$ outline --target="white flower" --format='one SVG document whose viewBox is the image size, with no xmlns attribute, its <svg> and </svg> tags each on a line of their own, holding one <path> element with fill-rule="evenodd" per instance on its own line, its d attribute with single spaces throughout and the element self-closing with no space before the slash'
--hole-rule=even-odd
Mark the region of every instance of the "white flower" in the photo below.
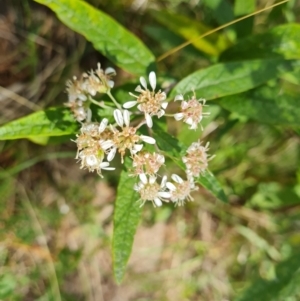
<svg viewBox="0 0 300 301">
<path fill-rule="evenodd" d="M 181 101 L 181 112 L 175 114 L 174 117 L 177 121 L 182 120 L 189 125 L 190 125 L 190 129 L 197 129 L 199 123 L 200 123 L 204 116 L 206 116 L 210 114 L 209 112 L 203 112 L 203 108 L 205 105 L 206 100 L 205 99 L 201 99 L 197 100 L 195 96 L 195 94 L 190 100 L 186 101 L 184 100 L 183 95 L 180 94 L 175 97 L 174 101 Z"/>
<path fill-rule="evenodd" d="M 142 174 L 151 175 L 153 176 L 158 172 L 159 168 L 163 165 L 165 161 L 165 157 L 163 155 L 155 153 L 144 152 L 140 152 L 132 157 L 133 161 L 132 165 L 133 165 L 134 170 L 132 174 L 133 175 L 138 175 Z"/>
<path fill-rule="evenodd" d="M 134 188 L 140 195 L 141 204 L 140 207 L 144 205 L 146 201 L 150 201 L 153 203 L 154 207 L 158 207 L 162 206 L 162 202 L 168 202 L 168 198 L 172 197 L 171 196 L 171 193 L 165 191 L 166 187 L 165 185 L 167 180 L 166 176 L 163 177 L 160 186 L 156 181 L 156 177 L 154 176 L 150 176 L 148 177 L 144 174 L 139 174 L 140 182 L 134 186 Z"/>
<path fill-rule="evenodd" d="M 104 157 L 104 153 L 95 153 L 90 149 L 86 148 L 78 153 L 77 158 L 81 160 L 81 167 L 79 168 L 86 168 L 91 172 L 95 171 L 96 170 L 98 174 L 102 177 L 101 169 L 102 170 L 112 170 L 116 169 L 113 167 L 109 167 L 109 163 L 107 162 L 103 162 Z"/>
<path fill-rule="evenodd" d="M 185 181 L 179 176 L 175 174 L 172 174 L 171 179 L 175 182 L 168 182 L 167 181 L 166 186 L 169 190 L 171 194 L 170 200 L 175 203 L 176 206 L 182 206 L 186 200 L 189 201 L 193 201 L 193 199 L 190 194 L 193 191 L 198 189 L 195 185 L 193 180 L 192 178 Z"/>
<path fill-rule="evenodd" d="M 151 128 L 153 125 L 152 116 L 158 116 L 158 118 L 162 117 L 165 113 L 165 109 L 166 109 L 169 103 L 164 100 L 166 100 L 166 96 L 165 92 L 160 92 L 162 91 L 155 92 L 156 84 L 156 74 L 152 71 L 149 75 L 149 81 L 152 91 L 148 89 L 146 80 L 144 77 L 140 77 L 141 87 L 140 85 L 134 90 L 140 93 L 139 97 L 129 92 L 129 94 L 137 99 L 134 101 L 128 101 L 122 106 L 127 109 L 134 107 L 136 104 L 139 110 L 144 113 L 147 126 Z"/>
<path fill-rule="evenodd" d="M 139 135 L 135 132 L 137 132 L 137 127 L 130 126 L 130 112 L 127 110 L 123 110 L 115 109 L 114 112 L 114 117 L 118 127 L 111 126 L 111 130 L 113 133 L 113 142 L 114 146 L 111 152 L 108 156 L 109 161 L 110 159 L 111 161 L 116 153 L 116 149 L 121 154 L 122 164 L 123 160 L 127 148 L 132 156 L 137 153 L 144 147 L 140 142 L 144 142 L 150 144 L 155 144 L 155 139 L 149 136 L 143 135 Z"/>
<path fill-rule="evenodd" d="M 207 153 L 209 149 L 209 142 L 204 146 L 202 146 L 200 140 L 197 142 L 195 142 L 191 144 L 187 150 L 187 154 L 182 159 L 186 166 L 188 175 L 193 177 L 197 177 L 202 173 L 203 173 L 207 170 L 209 161 L 215 157 L 211 156 Z"/>
<path fill-rule="evenodd" d="M 103 162 L 106 154 L 109 153 L 108 158 L 109 160 L 111 151 L 114 145 L 112 139 L 111 141 L 112 134 L 109 129 L 106 128 L 108 120 L 104 118 L 99 125 L 98 123 L 87 123 L 83 124 L 79 135 L 78 133 L 76 141 L 78 150 L 76 158 L 81 162 L 81 168 L 86 168 L 92 172 L 96 170 L 101 177 L 101 169 L 109 170 L 113 170 L 114 168 L 109 166 L 109 162 Z"/>
<path fill-rule="evenodd" d="M 101 68 L 100 64 L 98 64 L 98 68 L 87 73 L 83 73 L 80 79 L 74 76 L 72 81 L 67 81 L 67 90 L 69 102 L 64 105 L 69 106 L 75 117 L 80 123 L 85 120 L 89 122 L 91 119 L 91 111 L 89 108 L 91 97 L 93 97 L 98 93 L 107 93 L 114 86 L 114 82 L 110 78 L 116 74 L 114 69 L 110 67 L 103 71 Z"/>
</svg>

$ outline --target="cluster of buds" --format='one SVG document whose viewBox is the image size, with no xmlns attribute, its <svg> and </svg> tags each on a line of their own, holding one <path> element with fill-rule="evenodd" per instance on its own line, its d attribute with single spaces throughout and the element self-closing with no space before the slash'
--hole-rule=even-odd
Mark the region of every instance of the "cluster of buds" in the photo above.
<svg viewBox="0 0 300 301">
<path fill-rule="evenodd" d="M 102 69 L 99 63 L 96 70 L 92 70 L 88 73 L 83 73 L 79 80 L 75 75 L 72 82 L 70 79 L 67 83 L 68 103 L 66 103 L 66 106 L 70 107 L 77 121 L 82 122 L 86 120 L 88 123 L 91 119 L 90 103 L 94 96 L 98 93 L 107 93 L 115 85 L 111 78 L 116 75 L 116 71 L 110 67 L 104 70 Z"/>
<path fill-rule="evenodd" d="M 80 161 L 81 167 L 96 172 L 102 177 L 102 170 L 111 170 L 115 169 L 110 165 L 118 152 L 123 164 L 125 155 L 130 157 L 132 165 L 128 176 L 137 177 L 137 182 L 133 188 L 140 196 L 140 205 L 144 205 L 147 201 L 151 201 L 155 207 L 160 207 L 165 202 L 171 202 L 181 207 L 185 202 L 193 200 L 191 193 L 198 189 L 195 183 L 196 179 L 207 170 L 209 161 L 214 157 L 208 154 L 209 143 L 202 147 L 200 140 L 191 144 L 182 160 L 186 167 L 186 180 L 176 174 L 172 174 L 168 181 L 167 172 L 161 175 L 161 169 L 165 169 L 165 157 L 156 144 L 156 140 L 151 135 L 154 118 L 160 118 L 165 115 L 173 117 L 188 124 L 190 129 L 197 129 L 203 118 L 210 113 L 203 112 L 205 105 L 205 99 L 197 99 L 195 94 L 191 99 L 185 100 L 183 95 L 177 95 L 173 101 L 181 101 L 178 114 L 165 114 L 168 105 L 166 93 L 160 90 L 156 92 L 156 76 L 155 72 L 150 72 L 149 77 L 150 90 L 145 78 L 140 76 L 140 83 L 135 90 L 136 94 L 129 93 L 134 99 L 124 103 L 122 107 L 109 92 L 114 85 L 111 76 L 116 74 L 113 68 L 107 68 L 104 72 L 98 64 L 98 69 L 87 74 L 83 74 L 80 80 L 75 79 L 67 83 L 67 91 L 69 95 L 69 101 L 66 105 L 70 107 L 75 117 L 83 125 L 75 141 L 78 149 L 76 158 Z M 89 108 L 91 102 L 98 104 L 93 97 L 98 93 L 106 93 L 116 106 L 111 119 L 104 118 L 99 122 L 91 122 L 91 112 Z M 150 136 L 141 134 L 141 127 L 148 128 Z M 137 110 L 129 111 L 136 106 Z M 104 104 L 98 103 L 102 108 Z M 155 148 L 155 152 L 149 150 Z"/>
</svg>

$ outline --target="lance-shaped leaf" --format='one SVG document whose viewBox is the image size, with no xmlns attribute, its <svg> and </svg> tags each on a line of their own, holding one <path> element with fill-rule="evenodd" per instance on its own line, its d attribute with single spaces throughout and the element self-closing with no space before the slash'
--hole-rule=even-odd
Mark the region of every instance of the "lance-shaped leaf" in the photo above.
<svg viewBox="0 0 300 301">
<path fill-rule="evenodd" d="M 69 109 L 61 107 L 55 107 L 44 110 L 36 112 L 25 117 L 15 120 L 4 125 L 0 129 L 0 140 L 8 140 L 24 138 L 32 138 L 34 141 L 34 137 L 57 136 L 61 136 L 75 133 L 78 129 L 78 125 L 74 119 Z"/>
<path fill-rule="evenodd" d="M 57 15 L 60 20 L 73 30 L 81 34 L 94 45 L 95 49 L 99 50 L 100 52 L 118 66 L 134 74 L 145 74 L 147 69 L 155 60 L 154 56 L 151 52 L 139 39 L 108 15 L 101 11 L 96 9 L 84 1 L 78 0 L 35 0 L 35 1 L 45 5 L 52 9 Z"/>
<path fill-rule="evenodd" d="M 131 251 L 134 238 L 141 214 L 141 209 L 137 203 L 139 196 L 133 188 L 133 187 L 136 182 L 136 177 L 129 177 L 127 170 L 123 170 L 121 174 L 117 192 L 117 197 L 115 202 L 114 217 L 114 226 L 112 247 L 113 259 L 113 265 L 114 275 L 117 283 L 121 283 Z M 124 161 L 126 166 L 130 165 L 128 161 Z"/>
<path fill-rule="evenodd" d="M 276 58 L 295 59 L 300 58 L 300 24 L 286 24 L 275 27 L 264 33 L 250 36 L 241 40 L 236 44 L 222 53 L 220 59 L 222 61 L 233 61 L 242 60 L 259 59 L 266 58 L 264 59 Z"/>
<path fill-rule="evenodd" d="M 187 147 L 182 144 L 174 137 L 165 132 L 156 124 L 155 124 L 153 128 L 153 135 L 160 150 L 164 152 L 164 154 L 174 161 L 179 167 L 185 170 L 185 166 L 181 159 L 185 153 Z M 220 200 L 224 202 L 228 201 L 226 196 L 220 184 L 211 172 L 207 171 L 196 180 L 200 184 L 212 193 L 216 197 Z"/>
<path fill-rule="evenodd" d="M 207 189 L 208 190 L 216 197 L 220 200 L 224 202 L 228 202 L 227 197 L 224 192 L 220 184 L 213 174 L 209 171 L 206 171 L 204 174 L 197 178 L 196 182 L 197 182 Z"/>
<path fill-rule="evenodd" d="M 171 97 L 173 97 L 177 94 L 191 94 L 193 90 L 199 98 L 202 97 L 208 100 L 239 93 L 249 90 L 269 80 L 274 78 L 283 73 L 291 70 L 295 64 L 295 60 L 287 61 L 283 59 L 273 59 L 269 60 L 257 60 L 225 63 L 217 64 L 197 71 L 184 78 L 174 87 L 171 93 Z"/>
<path fill-rule="evenodd" d="M 300 114 L 299 97 L 294 96 L 284 93 L 279 86 L 279 88 L 266 86 L 261 87 L 242 94 L 229 96 L 222 98 L 219 102 L 219 104 L 229 111 L 237 112 L 241 115 L 245 116 L 263 123 L 288 126 L 299 126 Z"/>
</svg>

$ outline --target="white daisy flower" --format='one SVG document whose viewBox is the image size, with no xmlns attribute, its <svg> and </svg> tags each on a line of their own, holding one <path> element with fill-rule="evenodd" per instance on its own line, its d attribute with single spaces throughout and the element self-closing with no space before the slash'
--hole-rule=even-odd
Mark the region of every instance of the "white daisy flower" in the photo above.
<svg viewBox="0 0 300 301">
<path fill-rule="evenodd" d="M 171 197 L 171 193 L 166 191 L 165 192 L 166 188 L 167 177 L 165 176 L 163 177 L 160 186 L 156 181 L 157 177 L 153 176 L 148 176 L 147 178 L 146 174 L 139 174 L 140 182 L 134 186 L 134 188 L 140 195 L 141 206 L 143 206 L 147 200 L 152 202 L 154 207 L 161 207 L 163 202 L 168 202 L 170 197 Z"/>
</svg>

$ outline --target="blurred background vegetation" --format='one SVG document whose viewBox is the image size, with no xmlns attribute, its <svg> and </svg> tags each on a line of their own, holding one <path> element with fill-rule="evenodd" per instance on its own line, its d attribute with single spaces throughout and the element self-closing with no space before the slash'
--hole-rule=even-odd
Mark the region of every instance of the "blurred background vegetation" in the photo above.
<svg viewBox="0 0 300 301">
<path fill-rule="evenodd" d="M 115 284 L 112 274 L 110 247 L 111 242 L 113 205 L 118 177 L 118 173 L 110 173 L 104 181 L 94 174 L 80 170 L 74 159 L 76 150 L 70 136 L 48 140 L 46 147 L 28 140 L 0 141 L 0 200 L 1 204 L 0 225 L 0 300 L 26 301 L 67 300 L 73 301 L 130 300 L 217 300 L 271 300 L 294 301 L 300 300 L 299 254 L 293 255 L 300 247 L 300 190 L 299 129 L 262 124 L 235 113 L 230 113 L 213 101 L 209 103 L 212 114 L 204 132 L 196 132 L 202 139 L 211 141 L 211 153 L 216 155 L 210 168 L 222 184 L 229 198 L 229 204 L 221 203 L 203 188 L 194 194 L 195 201 L 179 208 L 171 206 L 155 209 L 148 203 L 143 209 L 143 218 L 135 238 L 133 250 L 124 282 L 119 286 Z M 63 25 L 48 8 L 28 0 L 1 0 L 0 11 L 0 100 L 1 106 L 0 125 L 45 107 L 61 105 L 66 101 L 65 84 L 67 79 L 96 67 L 98 61 L 105 67 L 112 65 L 89 42 Z M 107 13 L 136 35 L 158 56 L 194 36 L 196 32 L 211 29 L 275 3 L 271 0 L 190 0 L 158 0 L 150 1 L 128 0 L 89 0 L 92 5 Z M 158 75 L 166 86 L 174 84 L 192 72 L 215 63 L 220 52 L 244 37 L 270 29 L 275 26 L 300 20 L 300 2 L 291 0 L 284 4 L 228 27 L 222 31 L 223 40 L 214 35 L 210 37 L 213 48 L 206 51 L 194 45 L 190 45 L 159 63 Z M 273 86 L 281 85 L 295 95 L 300 95 L 300 80 L 296 76 L 269 82 Z M 116 86 L 137 81 L 132 75 L 117 68 Z M 170 132 L 188 140 L 183 129 L 170 122 Z M 262 286 L 265 295 L 254 295 Z M 241 297 L 246 287 L 247 299 Z"/>
</svg>

